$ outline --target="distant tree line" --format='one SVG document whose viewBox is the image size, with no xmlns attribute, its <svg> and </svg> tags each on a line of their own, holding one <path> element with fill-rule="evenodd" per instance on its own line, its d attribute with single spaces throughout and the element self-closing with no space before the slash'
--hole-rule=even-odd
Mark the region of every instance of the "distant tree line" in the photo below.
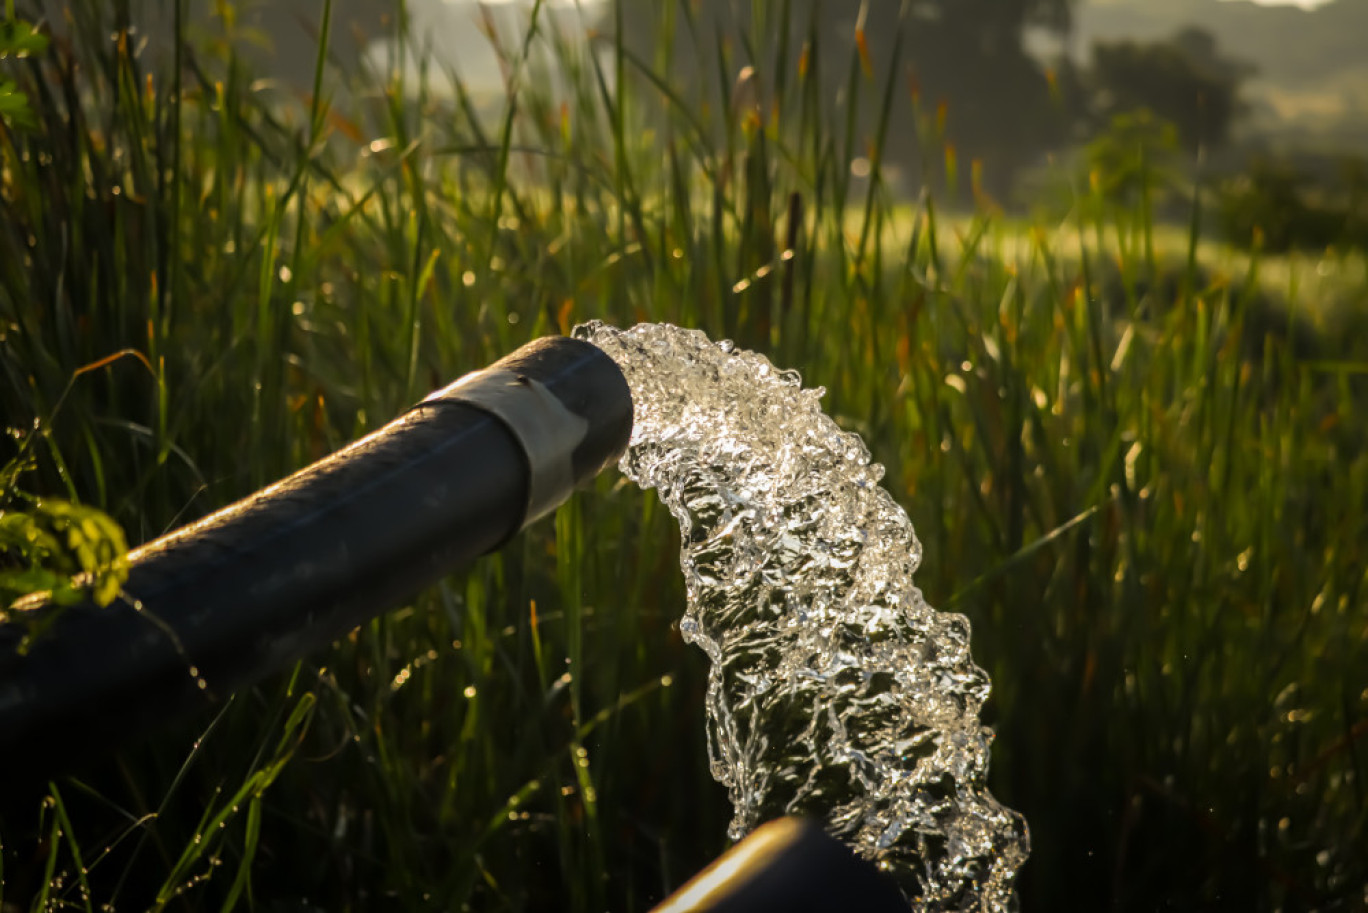
<svg viewBox="0 0 1368 913">
<path fill-rule="evenodd" d="M 242 60 L 256 71 L 253 75 L 269 77 L 291 92 L 306 92 L 312 85 L 324 6 L 323 0 L 184 0 L 182 30 L 195 49 L 198 62 L 207 63 L 204 50 L 229 42 Z M 109 29 L 129 27 L 147 55 L 165 65 L 174 42 L 176 0 L 18 0 L 19 15 L 43 23 L 54 35 L 65 36 L 71 27 L 94 25 L 88 21 L 97 11 Z M 346 68 L 354 68 L 370 41 L 394 34 L 400 6 L 399 0 L 332 0 L 329 36 L 330 60 Z"/>
<path fill-rule="evenodd" d="M 954 145 L 961 160 L 979 159 L 988 175 L 1006 176 L 1067 137 L 1067 117 L 1052 97 L 1046 70 L 1026 52 L 1023 36 L 1032 25 L 1062 34 L 1069 26 L 1072 0 L 868 0 L 864 3 L 797 0 L 762 5 L 722 0 L 666 0 L 662 3 L 623 4 L 625 43 L 636 56 L 655 63 L 668 56 L 674 89 L 702 102 L 723 97 L 728 81 L 743 67 L 753 64 L 763 75 L 779 62 L 780 50 L 787 49 L 787 66 L 795 68 L 803 54 L 816 74 L 831 123 L 842 124 L 851 116 L 864 136 L 877 127 L 882 91 L 890 86 L 895 94 L 889 116 L 886 159 L 920 176 L 928 141 L 942 139 Z M 926 110 L 945 137 L 921 137 L 913 108 Z M 868 66 L 856 100 L 849 91 L 852 67 Z M 756 7 L 767 21 L 753 20 Z"/>
<path fill-rule="evenodd" d="M 1223 56 L 1212 34 L 1190 27 L 1161 42 L 1096 42 L 1085 66 L 1065 56 L 1048 63 L 1027 51 L 1027 31 L 1043 32 L 1067 43 L 1075 0 L 868 0 L 864 3 L 798 0 L 763 5 L 764 23 L 753 20 L 753 4 L 727 0 L 668 0 L 662 3 L 624 3 L 625 43 L 639 59 L 659 64 L 667 58 L 674 88 L 704 102 L 724 97 L 725 85 L 744 66 L 755 65 L 762 73 L 777 64 L 778 47 L 817 49 L 823 95 L 836 125 L 851 115 L 866 136 L 876 127 L 879 93 L 890 84 L 896 96 L 888 127 L 887 160 L 902 166 L 919 181 L 934 181 L 937 163 L 925 154 L 937 142 L 951 146 L 961 161 L 977 160 L 994 189 L 1004 190 L 1020 170 L 1040 161 L 1046 152 L 1067 148 L 1098 134 L 1119 114 L 1145 109 L 1175 126 L 1181 146 L 1189 151 L 1226 145 L 1243 107 L 1239 90 L 1254 68 Z M 851 64 L 861 52 L 860 39 L 870 67 L 862 104 L 853 112 L 847 88 Z M 940 135 L 930 136 L 912 112 L 915 105 L 932 114 L 928 121 Z M 790 50 L 788 65 L 798 56 Z"/>
<path fill-rule="evenodd" d="M 1219 186 L 1219 216 L 1228 241 L 1238 246 L 1277 253 L 1295 250 L 1322 251 L 1331 248 L 1368 250 L 1368 157 L 1343 155 L 1336 157 L 1330 169 L 1310 167 L 1287 158 L 1257 157 L 1240 173 L 1226 178 Z"/>
<path fill-rule="evenodd" d="M 792 73 L 805 46 L 833 125 L 852 115 L 862 136 L 875 129 L 883 89 L 891 84 L 894 94 L 888 127 L 887 157 L 917 179 L 925 154 L 949 142 L 963 163 L 978 159 L 990 180 L 1002 189 L 1018 170 L 1096 130 L 1122 111 L 1145 106 L 1176 125 L 1185 146 L 1226 142 L 1239 108 L 1239 85 L 1253 70 L 1222 57 L 1211 34 L 1190 28 L 1164 43 L 1107 42 L 1094 45 L 1091 65 L 1084 70 L 1064 58 L 1048 66 L 1026 50 L 1028 29 L 1066 38 L 1076 0 L 778 0 L 761 4 L 732 0 L 612 0 L 598 31 L 610 35 L 620 13 L 627 45 L 636 58 L 653 67 L 670 58 L 666 78 L 691 100 L 718 102 L 742 68 L 752 64 L 763 76 L 781 65 Z M 323 0 L 189 0 L 186 31 L 201 38 L 232 36 L 249 63 L 297 91 L 310 87 Z M 393 35 L 401 5 L 397 0 L 332 0 L 331 58 L 344 68 L 354 64 L 369 41 Z M 109 5 L 111 21 L 126 18 L 155 49 L 167 47 L 173 18 L 167 0 L 123 0 Z M 25 0 L 60 32 L 68 8 L 86 9 L 70 0 Z M 851 66 L 862 57 L 867 67 L 857 100 L 849 93 Z M 913 109 L 919 105 L 939 136 L 921 135 Z"/>
<path fill-rule="evenodd" d="M 1138 173 L 1157 164 L 1160 155 L 1194 161 L 1198 149 L 1215 150 L 1230 144 L 1242 112 L 1241 87 L 1256 69 L 1224 55 L 1212 33 L 1190 26 L 1161 41 L 1106 40 L 1093 43 L 1085 63 L 1063 54 L 1048 62 L 1027 50 L 1028 32 L 1044 33 L 1067 47 L 1076 0 L 781 0 L 761 4 L 736 0 L 612 0 L 599 26 L 600 42 L 610 42 L 619 19 L 637 78 L 653 92 L 639 65 L 667 83 L 678 98 L 704 112 L 738 102 L 736 78 L 749 65 L 757 75 L 739 91 L 763 96 L 780 68 L 792 79 L 802 65 L 816 82 L 824 116 L 834 131 L 854 126 L 855 156 L 882 125 L 886 133 L 883 162 L 902 171 L 907 189 L 944 186 L 950 156 L 981 174 L 985 190 L 1005 200 L 1019 175 L 1054 152 L 1083 147 L 1086 168 L 1103 172 L 1104 185 L 1121 196 L 1132 196 Z M 1347 159 L 1331 180 L 1315 179 L 1286 163 L 1267 158 L 1241 168 L 1222 183 L 1222 217 L 1232 241 L 1269 248 L 1314 247 L 1347 237 L 1368 246 L 1362 160 Z M 231 39 L 245 62 L 294 94 L 307 93 L 312 84 L 323 0 L 189 0 L 185 30 L 200 49 Z M 395 34 L 399 0 L 333 0 L 330 59 L 342 69 L 353 68 L 369 42 Z M 169 48 L 173 20 L 164 0 L 119 0 L 105 10 L 112 27 L 126 21 L 157 55 Z M 70 17 L 89 14 L 89 0 L 19 0 L 59 36 Z M 1155 139 L 1148 165 L 1134 158 L 1136 130 Z M 880 125 L 884 90 L 892 91 L 887 123 Z M 1164 149 L 1162 125 L 1172 125 L 1173 150 Z"/>
<path fill-rule="evenodd" d="M 1176 126 L 1181 144 L 1194 152 L 1199 146 L 1218 147 L 1228 143 L 1235 120 L 1244 109 L 1238 94 L 1242 83 L 1256 71 L 1251 65 L 1222 56 L 1213 35 L 1202 29 L 1191 27 L 1179 31 L 1168 41 L 1142 43 L 1128 40 L 1094 43 L 1089 78 L 1094 93 L 1088 115 L 1105 118 L 1145 107 Z"/>
</svg>

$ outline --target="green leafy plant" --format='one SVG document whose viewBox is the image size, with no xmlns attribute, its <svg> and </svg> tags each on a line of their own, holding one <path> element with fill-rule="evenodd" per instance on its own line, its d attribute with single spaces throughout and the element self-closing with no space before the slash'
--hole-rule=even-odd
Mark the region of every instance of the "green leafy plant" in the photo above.
<svg viewBox="0 0 1368 913">
<path fill-rule="evenodd" d="M 27 596 L 41 595 L 45 601 L 64 607 L 88 599 L 103 607 L 113 601 L 127 576 L 126 545 L 122 530 L 101 510 L 63 500 L 34 498 L 26 510 L 7 510 L 0 514 L 0 562 L 9 567 L 0 567 L 0 600 L 9 606 L 8 613 L 16 618 Z"/>
<path fill-rule="evenodd" d="M 102 510 L 68 500 L 30 496 L 18 488 L 22 456 L 13 460 L 0 471 L 0 624 L 13 623 L 25 631 L 18 651 L 23 654 L 34 639 L 49 629 L 65 608 L 87 600 L 102 607 L 112 603 L 128 576 L 127 547 L 123 529 Z"/>
<path fill-rule="evenodd" d="M 14 0 L 6 0 L 4 19 L 0 23 L 0 61 L 10 58 L 20 59 L 40 54 L 48 47 L 48 38 L 39 32 L 32 23 L 19 18 L 16 14 Z M 14 80 L 0 75 L 0 122 L 9 127 L 32 128 L 37 125 L 26 93 L 21 91 Z"/>
<path fill-rule="evenodd" d="M 37 422 L 29 432 L 10 431 L 20 442 L 17 454 L 0 466 L 0 623 L 15 623 L 27 630 L 19 651 L 23 652 L 32 639 L 50 626 L 64 607 L 88 600 L 103 608 L 115 600 L 128 575 L 127 544 L 123 528 L 104 511 L 69 498 L 35 496 L 25 490 L 22 477 L 39 463 L 33 452 L 35 442 L 49 437 L 50 420 Z M 126 350 L 75 369 L 52 409 L 55 417 L 81 377 L 101 370 L 126 357 L 142 358 L 138 353 Z"/>
</svg>

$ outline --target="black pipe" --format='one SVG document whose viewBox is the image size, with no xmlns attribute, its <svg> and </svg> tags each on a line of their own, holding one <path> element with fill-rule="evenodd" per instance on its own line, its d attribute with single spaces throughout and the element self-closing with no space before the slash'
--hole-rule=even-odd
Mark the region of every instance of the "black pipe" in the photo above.
<svg viewBox="0 0 1368 913">
<path fill-rule="evenodd" d="M 888 876 L 826 832 L 815 822 L 787 816 L 761 826 L 703 870 L 656 908 L 651 913 L 846 913 L 911 913 L 911 907 Z"/>
<path fill-rule="evenodd" d="M 633 403 L 616 363 L 594 345 L 566 337 L 550 337 L 533 343 L 446 388 L 371 435 L 236 504 L 132 552 L 124 596 L 105 608 L 84 604 L 61 610 L 52 627 L 20 656 L 18 628 L 0 625 L 0 769 L 4 776 L 50 775 L 87 756 L 244 687 L 318 649 L 507 540 L 620 457 L 630 437 Z M 37 606 L 23 611 L 53 612 L 53 607 Z"/>
</svg>

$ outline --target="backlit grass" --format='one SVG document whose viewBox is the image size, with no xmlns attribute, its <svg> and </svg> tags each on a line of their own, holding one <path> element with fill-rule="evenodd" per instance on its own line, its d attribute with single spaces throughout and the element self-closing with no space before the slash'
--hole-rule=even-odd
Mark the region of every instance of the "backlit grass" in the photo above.
<svg viewBox="0 0 1368 913">
<path fill-rule="evenodd" d="M 1032 225 L 891 198 L 879 177 L 880 130 L 866 136 L 821 101 L 813 67 L 834 64 L 791 45 L 731 58 L 757 67 L 756 85 L 699 107 L 672 88 L 667 48 L 647 62 L 606 36 L 589 59 L 548 28 L 507 51 L 510 101 L 491 110 L 429 71 L 367 74 L 342 87 L 322 47 L 315 88 L 303 102 L 268 96 L 228 51 L 185 50 L 158 66 L 136 56 L 103 3 L 76 2 L 71 37 L 37 60 L 0 63 L 30 93 L 37 129 L 0 131 L 0 406 L 14 441 L 39 433 L 25 489 L 103 506 L 140 542 L 231 501 L 384 423 L 437 385 L 584 319 L 674 321 L 759 349 L 828 391 L 828 411 L 866 439 L 927 547 L 921 581 L 930 602 L 973 619 L 975 657 L 993 678 L 994 791 L 1029 818 L 1035 848 L 1021 880 L 1024 909 L 1362 910 L 1368 750 L 1364 378 L 1362 259 L 1332 255 L 1309 262 L 1235 257 L 1205 239 L 1200 205 L 1188 228 L 1170 228 L 1082 197 L 1064 222 Z M 702 723 L 703 655 L 681 644 L 677 530 L 659 505 L 611 474 L 506 548 L 206 719 L 190 721 L 36 793 L 5 797 L 0 909 L 252 909 L 645 910 L 723 849 L 728 809 L 707 772 Z M 847 61 L 849 98 L 877 113 L 910 103 L 885 61 Z M 533 45 L 547 46 L 568 75 L 555 94 L 530 60 Z M 139 353 L 82 376 L 55 410 L 75 369 L 126 348 Z M 667 26 L 688 30 L 688 5 L 672 6 Z M 851 177 L 855 157 L 872 160 L 870 179 Z"/>
</svg>

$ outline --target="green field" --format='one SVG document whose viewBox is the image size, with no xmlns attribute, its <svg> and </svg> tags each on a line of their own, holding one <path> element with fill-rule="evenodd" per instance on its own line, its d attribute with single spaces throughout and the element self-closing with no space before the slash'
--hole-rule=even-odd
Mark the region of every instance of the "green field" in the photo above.
<svg viewBox="0 0 1368 913">
<path fill-rule="evenodd" d="M 312 98 L 271 102 L 223 45 L 199 52 L 196 67 L 152 67 L 91 0 L 68 42 L 0 69 L 28 93 L 34 125 L 0 127 L 0 462 L 22 455 L 30 464 L 3 478 L 3 509 L 24 510 L 29 495 L 76 499 L 108 511 L 136 544 L 226 504 L 382 425 L 436 386 L 582 320 L 679 322 L 760 351 L 826 389 L 828 412 L 866 440 L 926 546 L 920 581 L 930 603 L 973 620 L 975 658 L 992 675 L 993 791 L 1029 819 L 1034 851 L 1020 878 L 1023 910 L 1368 910 L 1368 421 L 1368 277 L 1360 253 L 1274 258 L 1235 254 L 1210 238 L 1200 191 L 1188 225 L 1169 226 L 1085 193 L 1062 221 L 1023 225 L 986 206 L 894 199 L 879 178 L 880 133 L 830 119 L 797 47 L 761 77 L 763 109 L 733 98 L 701 111 L 669 90 L 667 60 L 641 61 L 607 38 L 597 60 L 561 54 L 568 87 L 552 98 L 525 47 L 508 49 L 511 101 L 491 114 L 435 75 L 359 78 L 345 93 L 321 63 Z M 677 527 L 658 504 L 612 472 L 501 551 L 224 708 L 0 805 L 0 909 L 645 910 L 725 848 L 726 798 L 709 777 L 703 731 L 704 655 L 681 642 Z M 850 60 L 849 97 L 876 116 L 902 97 Z M 872 158 L 870 179 L 851 178 L 850 160 Z"/>
</svg>

